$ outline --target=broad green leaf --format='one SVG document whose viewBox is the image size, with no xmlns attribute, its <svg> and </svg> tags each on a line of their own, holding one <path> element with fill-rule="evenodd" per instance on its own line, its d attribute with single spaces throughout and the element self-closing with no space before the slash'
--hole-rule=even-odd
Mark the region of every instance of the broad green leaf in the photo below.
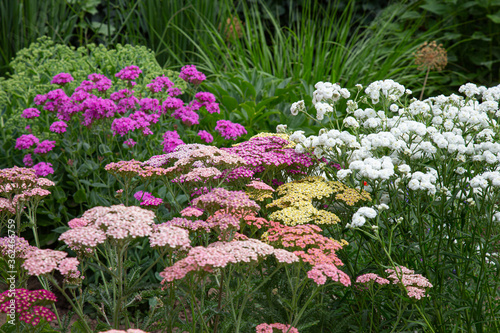
<svg viewBox="0 0 500 333">
<path fill-rule="evenodd" d="M 76 203 L 81 203 L 86 202 L 87 199 L 85 191 L 82 187 L 81 189 L 74 193 L 73 198 Z"/>
<path fill-rule="evenodd" d="M 223 95 L 225 96 L 222 96 L 222 104 L 229 110 L 227 111 L 232 111 L 238 107 L 238 101 L 234 98 L 230 96 L 226 95 Z"/>
</svg>

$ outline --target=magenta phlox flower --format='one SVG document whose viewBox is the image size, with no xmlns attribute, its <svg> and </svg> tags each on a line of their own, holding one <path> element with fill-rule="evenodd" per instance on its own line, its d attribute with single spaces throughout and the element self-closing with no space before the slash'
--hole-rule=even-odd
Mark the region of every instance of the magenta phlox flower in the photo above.
<svg viewBox="0 0 500 333">
<path fill-rule="evenodd" d="M 51 124 L 49 130 L 52 132 L 59 133 L 59 134 L 63 133 L 67 131 L 67 123 L 63 121 L 56 121 Z"/>
<path fill-rule="evenodd" d="M 17 318 L 29 325 L 36 326 L 43 320 L 49 322 L 54 320 L 57 318 L 55 314 L 44 306 L 57 301 L 55 294 L 49 291 L 43 289 L 39 290 L 15 289 L 13 290 L 8 290 L 0 294 L 0 312 L 9 314 L 13 306 Z"/>
<path fill-rule="evenodd" d="M 153 124 L 157 123 L 159 119 L 160 115 L 156 113 L 152 114 L 148 114 L 142 111 L 137 111 L 129 116 L 131 117 L 130 118 L 136 121 L 137 125 L 138 128 L 147 129 Z"/>
<path fill-rule="evenodd" d="M 163 201 L 162 199 L 154 197 L 151 193 L 142 191 L 139 191 L 134 194 L 134 198 L 139 201 L 141 206 L 159 206 Z"/>
<path fill-rule="evenodd" d="M 215 95 L 211 94 L 213 93 L 205 92 L 198 92 L 197 94 L 196 92 L 195 98 L 202 102 L 212 103 L 216 101 Z"/>
<path fill-rule="evenodd" d="M 182 94 L 182 90 L 180 88 L 174 87 L 172 87 L 167 90 L 167 94 L 171 97 L 175 97 L 180 95 Z"/>
<path fill-rule="evenodd" d="M 56 75 L 55 75 L 51 81 L 51 84 L 57 84 L 63 86 L 68 83 L 75 80 L 74 79 L 69 73 L 60 73 Z"/>
<path fill-rule="evenodd" d="M 54 173 L 54 169 L 52 167 L 52 163 L 40 162 L 32 167 L 34 169 L 37 176 L 45 177 L 46 176 Z"/>
<path fill-rule="evenodd" d="M 167 97 L 163 103 L 162 106 L 162 112 L 166 114 L 173 110 L 176 110 L 183 107 L 184 106 L 184 102 L 181 99 L 173 97 Z"/>
<path fill-rule="evenodd" d="M 113 132 L 113 136 L 115 136 L 118 134 L 121 136 L 127 135 L 128 133 L 134 131 L 137 127 L 138 129 L 138 123 L 134 120 L 130 118 L 126 117 L 122 117 L 124 118 L 118 118 L 114 119 L 111 128 Z"/>
<path fill-rule="evenodd" d="M 70 99 L 62 89 L 57 89 L 52 91 L 51 91 L 46 94 L 46 100 L 44 106 L 44 110 L 46 110 L 52 112 L 56 112 L 58 111 L 65 106 Z"/>
<path fill-rule="evenodd" d="M 198 133 L 198 135 L 204 142 L 209 143 L 213 142 L 213 136 L 208 132 L 204 130 L 200 130 Z"/>
<path fill-rule="evenodd" d="M 271 333 L 276 332 L 273 330 L 279 330 L 284 333 L 299 333 L 298 329 L 289 325 L 278 323 L 269 324 L 265 323 L 261 323 L 263 324 L 259 324 L 256 328 L 256 333 Z"/>
<path fill-rule="evenodd" d="M 34 99 L 34 103 L 37 105 L 44 105 L 47 99 L 47 95 L 41 94 L 37 94 Z"/>
<path fill-rule="evenodd" d="M 104 75 L 96 73 L 95 73 L 88 75 L 88 79 L 94 83 L 92 89 L 96 89 L 100 92 L 103 92 L 108 90 L 112 85 L 112 81 Z"/>
<path fill-rule="evenodd" d="M 31 134 L 24 134 L 17 138 L 15 146 L 16 149 L 23 150 L 31 148 L 33 145 L 37 145 L 39 143 L 39 139 L 35 136 Z"/>
<path fill-rule="evenodd" d="M 181 71 L 179 77 L 185 81 L 193 84 L 197 85 L 206 80 L 206 76 L 202 73 L 197 70 L 195 65 L 187 65 L 183 67 L 182 66 Z"/>
<path fill-rule="evenodd" d="M 30 154 L 26 154 L 23 158 L 23 162 L 26 167 L 32 167 L 34 164 L 32 157 L 32 155 Z"/>
<path fill-rule="evenodd" d="M 174 84 L 169 78 L 163 75 L 152 79 L 151 83 L 146 86 L 152 93 L 157 93 L 161 92 L 164 88 L 168 88 L 167 89 L 171 88 Z"/>
<path fill-rule="evenodd" d="M 127 81 L 131 81 L 137 79 L 142 72 L 142 70 L 140 70 L 138 66 L 133 65 L 124 68 L 114 75 L 119 79 Z"/>
<path fill-rule="evenodd" d="M 83 113 L 83 118 L 82 125 L 86 126 L 90 126 L 96 121 L 103 118 L 110 118 L 114 116 L 117 111 L 117 107 L 113 101 L 109 99 L 105 99 L 100 97 L 91 96 L 91 97 L 83 101 L 81 105 L 81 110 Z"/>
<path fill-rule="evenodd" d="M 228 140 L 235 140 L 239 137 L 243 135 L 247 134 L 247 132 L 245 128 L 241 125 L 227 120 L 218 120 L 216 125 L 215 130 L 219 132 L 221 136 Z"/>
<path fill-rule="evenodd" d="M 34 150 L 34 153 L 37 154 L 44 154 L 50 152 L 55 146 L 56 141 L 45 140 L 41 142 L 40 142 Z"/>
<path fill-rule="evenodd" d="M 148 111 L 152 113 L 155 113 L 160 112 L 161 108 L 162 108 L 159 103 L 158 99 L 150 98 L 142 98 L 139 102 L 140 108 L 141 106 L 141 111 Z"/>
<path fill-rule="evenodd" d="M 172 117 L 179 119 L 183 122 L 184 125 L 189 126 L 195 125 L 199 124 L 199 115 L 195 112 L 189 107 L 184 106 L 177 109 L 172 113 Z"/>
<path fill-rule="evenodd" d="M 34 108 L 27 108 L 22 112 L 21 117 L 28 119 L 32 119 L 40 116 L 40 112 L 38 109 Z"/>
<path fill-rule="evenodd" d="M 134 141 L 134 140 L 130 138 L 126 140 L 125 139 L 124 144 L 131 148 L 132 147 L 136 145 L 138 143 Z"/>
<path fill-rule="evenodd" d="M 162 144 L 164 148 L 163 149 L 164 152 L 169 153 L 173 152 L 176 147 L 180 145 L 183 145 L 184 143 L 180 138 L 179 134 L 175 131 L 168 131 L 164 133 L 163 138 L 164 139 Z"/>
</svg>

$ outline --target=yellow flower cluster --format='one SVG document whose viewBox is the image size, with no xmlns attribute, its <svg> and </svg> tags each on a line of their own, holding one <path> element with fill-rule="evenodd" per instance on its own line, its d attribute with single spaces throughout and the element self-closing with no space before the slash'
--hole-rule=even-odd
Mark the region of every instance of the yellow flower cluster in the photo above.
<svg viewBox="0 0 500 333">
<path fill-rule="evenodd" d="M 333 213 L 323 210 L 315 208 L 312 201 L 315 199 L 318 200 L 328 197 L 333 193 L 333 188 L 321 177 L 307 177 L 303 179 L 284 184 L 277 188 L 277 193 L 282 196 L 266 206 L 282 208 L 274 212 L 269 217 L 271 220 L 280 221 L 287 225 L 295 225 L 304 224 L 312 222 L 318 224 L 335 224 L 341 221 L 338 216 Z"/>
<path fill-rule="evenodd" d="M 363 190 L 360 191 L 349 187 L 339 182 L 335 181 L 334 182 L 330 182 L 334 189 L 335 197 L 336 200 L 344 202 L 347 206 L 353 206 L 361 201 L 371 201 L 371 196 L 367 191 Z"/>
<path fill-rule="evenodd" d="M 272 191 L 268 190 L 257 189 L 253 188 L 247 188 L 246 190 L 246 194 L 250 197 L 249 198 L 255 201 L 262 201 L 266 199 L 267 198 L 273 198 Z"/>
<path fill-rule="evenodd" d="M 318 176 L 308 177 L 281 185 L 276 191 L 281 197 L 267 205 L 268 208 L 276 207 L 280 209 L 270 214 L 269 218 L 275 221 L 279 221 L 291 226 L 309 223 L 324 224 L 335 224 L 341 221 L 336 214 L 325 210 L 317 209 L 313 204 L 313 200 L 320 200 L 335 195 L 335 199 L 344 203 L 350 206 L 354 205 L 360 201 L 371 201 L 370 194 L 364 190 L 360 191 L 350 188 L 340 182 L 334 181 L 327 181 L 323 178 Z"/>
</svg>

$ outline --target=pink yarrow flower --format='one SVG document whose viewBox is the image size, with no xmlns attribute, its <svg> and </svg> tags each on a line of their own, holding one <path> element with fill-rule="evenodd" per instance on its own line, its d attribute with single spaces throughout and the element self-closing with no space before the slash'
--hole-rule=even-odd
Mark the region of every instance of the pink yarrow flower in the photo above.
<svg viewBox="0 0 500 333">
<path fill-rule="evenodd" d="M 259 324 L 256 328 L 256 333 L 271 333 L 276 332 L 273 330 L 279 330 L 283 333 L 299 333 L 298 329 L 289 325 L 278 323 L 269 324 L 265 323 L 261 323 L 263 324 Z"/>
<path fill-rule="evenodd" d="M 375 283 L 382 285 L 388 284 L 390 283 L 388 279 L 383 278 L 376 274 L 372 273 L 368 273 L 357 277 L 356 282 L 357 283 L 368 283 L 372 281 Z"/>
</svg>

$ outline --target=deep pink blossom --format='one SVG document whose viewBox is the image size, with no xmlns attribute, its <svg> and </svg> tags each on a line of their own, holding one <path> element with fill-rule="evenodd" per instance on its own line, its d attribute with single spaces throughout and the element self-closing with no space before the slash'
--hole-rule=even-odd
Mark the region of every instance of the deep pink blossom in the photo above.
<svg viewBox="0 0 500 333">
<path fill-rule="evenodd" d="M 52 167 L 52 163 L 40 162 L 39 163 L 33 166 L 33 168 L 35 171 L 37 176 L 39 176 L 43 177 L 54 173 L 54 169 Z"/>
<path fill-rule="evenodd" d="M 66 132 L 68 126 L 66 122 L 62 121 L 57 121 L 53 123 L 50 126 L 49 130 L 52 132 L 58 133 L 62 133 Z"/>
<path fill-rule="evenodd" d="M 122 80 L 130 81 L 134 80 L 139 77 L 139 76 L 142 72 L 142 70 L 140 70 L 138 66 L 133 65 L 124 68 L 114 75 L 118 78 Z"/>
<path fill-rule="evenodd" d="M 213 136 L 208 132 L 204 130 L 200 130 L 198 133 L 198 134 L 203 141 L 207 143 L 209 143 L 213 142 Z"/>
<path fill-rule="evenodd" d="M 68 73 L 60 73 L 56 75 L 52 78 L 51 84 L 57 84 L 63 86 L 68 83 L 74 80 L 74 78 Z"/>
<path fill-rule="evenodd" d="M 223 138 L 230 140 L 235 140 L 239 137 L 243 135 L 247 134 L 247 132 L 245 128 L 241 125 L 227 120 L 219 120 L 216 125 L 215 130 L 219 132 Z"/>
<path fill-rule="evenodd" d="M 31 134 L 24 134 L 17 138 L 15 148 L 21 150 L 28 149 L 32 147 L 33 145 L 37 145 L 39 143 L 39 139 L 35 136 Z"/>
<path fill-rule="evenodd" d="M 124 144 L 125 144 L 129 147 L 131 147 L 135 146 L 137 142 L 136 142 L 132 139 L 130 138 L 126 140 L 125 139 Z"/>
<path fill-rule="evenodd" d="M 23 158 L 23 162 L 26 167 L 32 167 L 34 165 L 31 154 L 26 154 Z"/>
<path fill-rule="evenodd" d="M 184 80 L 190 83 L 195 84 L 199 84 L 205 80 L 206 80 L 206 76 L 202 73 L 197 70 L 195 65 L 187 65 L 183 67 L 182 66 L 181 71 L 179 77 Z"/>
<path fill-rule="evenodd" d="M 44 154 L 50 152 L 55 146 L 56 141 L 45 140 L 41 142 L 40 142 L 34 150 L 34 153 L 39 154 Z"/>
<path fill-rule="evenodd" d="M 180 145 L 183 145 L 184 143 L 180 138 L 179 134 L 175 131 L 167 131 L 163 136 L 164 141 L 162 143 L 164 147 L 163 151 L 167 153 L 173 152 L 175 148 Z"/>
<path fill-rule="evenodd" d="M 34 108 L 27 108 L 22 112 L 21 117 L 28 119 L 33 119 L 31 118 L 39 117 L 40 116 L 40 112 L 38 109 Z"/>
</svg>

